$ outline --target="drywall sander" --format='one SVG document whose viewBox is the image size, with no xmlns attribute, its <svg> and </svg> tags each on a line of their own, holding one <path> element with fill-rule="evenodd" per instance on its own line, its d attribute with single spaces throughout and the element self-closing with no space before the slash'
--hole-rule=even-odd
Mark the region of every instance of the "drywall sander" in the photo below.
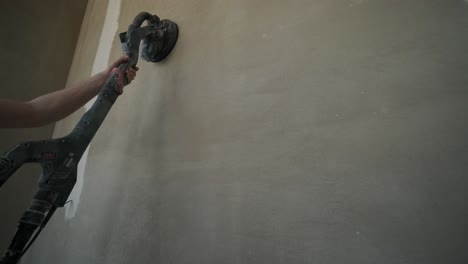
<svg viewBox="0 0 468 264">
<path fill-rule="evenodd" d="M 121 92 L 124 85 L 128 85 L 128 81 L 124 73 L 131 67 L 136 67 L 140 50 L 140 43 L 143 42 L 142 49 L 142 58 L 150 62 L 159 62 L 165 59 L 173 49 L 178 39 L 178 25 L 170 20 L 160 20 L 158 16 L 143 12 L 136 16 L 132 24 L 128 27 L 128 31 L 120 34 L 120 39 L 124 54 L 129 55 L 129 60 L 121 64 L 114 69 L 99 93 L 97 99 L 91 108 L 82 117 L 71 133 L 64 137 L 55 139 L 20 143 L 0 157 L 0 187 L 25 163 L 39 163 L 42 167 L 42 172 L 38 184 L 38 188 L 29 207 L 20 219 L 17 230 L 8 249 L 1 260 L 0 264 L 16 264 L 31 245 L 52 216 L 56 209 L 65 205 L 77 179 L 77 164 Z M 146 20 L 147 26 L 141 26 Z"/>
</svg>

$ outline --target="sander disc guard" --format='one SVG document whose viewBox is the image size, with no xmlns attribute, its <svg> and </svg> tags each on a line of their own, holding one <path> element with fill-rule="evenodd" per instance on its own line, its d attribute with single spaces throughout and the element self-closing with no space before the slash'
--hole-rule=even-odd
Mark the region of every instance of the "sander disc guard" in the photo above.
<svg viewBox="0 0 468 264">
<path fill-rule="evenodd" d="M 142 58 L 150 62 L 159 62 L 165 59 L 170 53 L 173 49 L 177 41 L 179 32 L 178 27 L 176 23 L 170 20 L 165 19 L 160 21 L 160 25 L 162 28 L 164 33 L 162 37 L 151 35 L 146 36 L 143 40 L 142 47 Z"/>
</svg>

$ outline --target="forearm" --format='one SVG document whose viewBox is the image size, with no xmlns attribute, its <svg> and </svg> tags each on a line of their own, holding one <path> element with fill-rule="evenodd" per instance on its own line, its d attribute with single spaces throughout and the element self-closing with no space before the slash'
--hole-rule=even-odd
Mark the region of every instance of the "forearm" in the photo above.
<svg viewBox="0 0 468 264">
<path fill-rule="evenodd" d="M 96 96 L 106 81 L 106 75 L 101 72 L 86 80 L 66 88 L 37 98 L 25 104 L 30 106 L 33 114 L 31 120 L 24 122 L 28 122 L 24 127 L 33 126 L 40 126 L 57 121 L 69 115 L 77 110 L 95 96 Z"/>
<path fill-rule="evenodd" d="M 36 127 L 46 125 L 57 121 L 69 115 L 74 112 L 99 93 L 100 90 L 104 85 L 112 70 L 122 63 L 128 60 L 128 56 L 122 56 L 111 64 L 103 71 L 86 80 L 59 91 L 42 96 L 26 103 L 17 101 L 0 99 L 0 128 L 15 128 Z M 135 77 L 138 67 L 134 67 L 126 71 L 126 77 L 131 82 Z"/>
</svg>

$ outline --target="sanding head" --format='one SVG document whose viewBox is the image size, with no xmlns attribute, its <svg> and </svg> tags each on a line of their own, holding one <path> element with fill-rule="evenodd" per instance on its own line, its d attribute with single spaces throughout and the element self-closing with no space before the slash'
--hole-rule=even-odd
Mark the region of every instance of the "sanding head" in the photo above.
<svg viewBox="0 0 468 264">
<path fill-rule="evenodd" d="M 162 36 L 151 35 L 146 36 L 143 40 L 142 49 L 142 58 L 150 62 L 159 62 L 163 60 L 170 54 L 174 47 L 178 39 L 178 35 L 179 31 L 176 23 L 170 20 L 165 19 L 161 20 L 159 25 L 162 29 Z"/>
<path fill-rule="evenodd" d="M 142 45 L 141 56 L 144 60 L 151 62 L 159 62 L 165 59 L 172 51 L 178 39 L 179 30 L 176 23 L 168 19 L 160 20 L 158 16 L 146 12 L 142 12 L 136 16 L 132 24 L 128 27 L 128 31 L 120 33 L 120 40 L 122 45 L 123 53 L 129 55 L 130 59 L 122 69 L 128 69 L 128 67 L 137 65 L 138 60 L 138 56 L 140 52 L 140 41 L 143 41 Z M 142 27 L 142 23 L 147 22 L 146 26 Z"/>
</svg>

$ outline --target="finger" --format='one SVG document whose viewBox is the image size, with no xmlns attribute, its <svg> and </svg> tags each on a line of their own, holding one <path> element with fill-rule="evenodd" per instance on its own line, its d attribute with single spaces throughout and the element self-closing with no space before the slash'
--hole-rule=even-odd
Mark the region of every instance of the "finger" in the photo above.
<svg viewBox="0 0 468 264">
<path fill-rule="evenodd" d="M 115 68 L 116 67 L 122 63 L 128 60 L 130 58 L 126 55 L 125 55 L 123 56 L 122 56 L 111 64 L 109 67 L 111 69 Z"/>
<path fill-rule="evenodd" d="M 131 73 L 127 73 L 127 79 L 132 80 L 135 78 L 135 75 Z"/>
<path fill-rule="evenodd" d="M 130 71 L 126 73 L 128 74 L 126 75 L 132 75 L 134 78 L 136 76 L 136 72 Z"/>
</svg>

